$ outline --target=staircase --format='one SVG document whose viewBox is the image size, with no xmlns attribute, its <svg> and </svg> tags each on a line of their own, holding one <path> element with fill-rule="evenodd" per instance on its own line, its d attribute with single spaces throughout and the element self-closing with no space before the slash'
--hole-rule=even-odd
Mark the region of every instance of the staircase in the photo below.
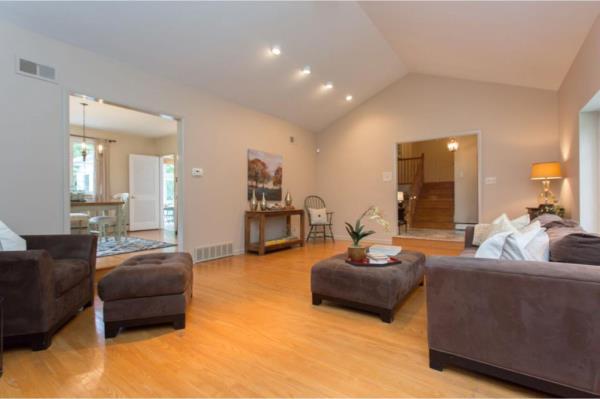
<svg viewBox="0 0 600 399">
<path fill-rule="evenodd" d="M 433 183 L 423 183 L 419 196 L 416 201 L 416 207 L 411 227 L 416 228 L 447 229 L 454 229 L 454 182 L 437 182 Z"/>
</svg>

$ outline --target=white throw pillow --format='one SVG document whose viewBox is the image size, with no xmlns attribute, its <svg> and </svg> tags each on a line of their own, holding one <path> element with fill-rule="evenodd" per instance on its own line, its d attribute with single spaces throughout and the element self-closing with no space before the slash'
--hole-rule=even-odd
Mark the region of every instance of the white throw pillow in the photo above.
<svg viewBox="0 0 600 399">
<path fill-rule="evenodd" d="M 530 218 L 529 214 L 525 214 L 517 218 L 511 220 L 511 224 L 517 229 L 521 229 L 530 224 Z"/>
<path fill-rule="evenodd" d="M 498 233 L 507 231 L 511 231 L 513 232 L 518 231 L 528 226 L 530 222 L 530 218 L 528 214 L 523 215 L 511 221 L 505 213 L 504 213 L 493 221 L 491 224 L 479 224 L 475 226 L 473 239 L 472 241 L 473 245 L 478 246 L 482 244 L 485 240 Z"/>
<path fill-rule="evenodd" d="M 527 251 L 526 247 L 541 230 L 540 226 L 534 226 L 534 228 L 527 229 L 523 232 L 519 232 L 513 233 L 507 236 L 500 258 L 502 259 L 515 260 L 533 260 L 533 257 Z"/>
<path fill-rule="evenodd" d="M 507 238 L 513 232 L 507 231 L 505 232 L 500 232 L 490 237 L 483 242 L 479 247 L 476 252 L 475 257 L 480 258 L 499 259 L 501 257 L 505 243 Z"/>
<path fill-rule="evenodd" d="M 313 208 L 308 208 L 309 211 L 311 224 L 315 225 L 319 225 L 328 224 L 327 212 L 326 208 L 315 209 Z"/>
<path fill-rule="evenodd" d="M 549 249 L 550 247 L 550 242 L 549 237 L 545 230 L 546 229 L 540 229 L 531 241 L 527 244 L 526 249 L 531 258 L 530 260 L 540 261 L 544 261 L 548 262 L 550 253 Z"/>
<path fill-rule="evenodd" d="M 515 228 L 506 214 L 500 215 L 500 217 L 493 221 L 491 230 L 488 236 L 488 238 L 496 234 L 501 233 L 507 232 L 514 233 L 519 231 Z"/>
<path fill-rule="evenodd" d="M 520 230 L 512 233 L 507 231 L 495 234 L 482 243 L 477 251 L 475 256 L 479 258 L 484 258 L 514 260 L 541 261 L 549 261 L 549 237 L 539 223 L 533 223 Z"/>
<path fill-rule="evenodd" d="M 7 227 L 1 220 L 0 223 L 0 251 L 26 251 L 26 241 Z"/>
</svg>

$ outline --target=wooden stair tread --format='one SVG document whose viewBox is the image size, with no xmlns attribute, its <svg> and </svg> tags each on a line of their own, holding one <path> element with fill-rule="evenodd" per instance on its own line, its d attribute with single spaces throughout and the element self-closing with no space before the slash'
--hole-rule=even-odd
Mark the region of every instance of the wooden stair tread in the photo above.
<svg viewBox="0 0 600 399">
<path fill-rule="evenodd" d="M 419 197 L 417 200 L 413 218 L 412 227 L 419 228 L 446 229 L 454 229 L 454 182 L 431 182 L 423 184 Z"/>
</svg>

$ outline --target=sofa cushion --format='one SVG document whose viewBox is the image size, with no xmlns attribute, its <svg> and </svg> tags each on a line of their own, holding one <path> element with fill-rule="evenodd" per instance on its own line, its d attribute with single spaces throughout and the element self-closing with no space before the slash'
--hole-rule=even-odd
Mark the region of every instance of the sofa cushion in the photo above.
<svg viewBox="0 0 600 399">
<path fill-rule="evenodd" d="M 560 239 L 553 242 L 550 248 L 551 260 L 555 262 L 571 263 L 593 265 L 600 265 L 600 235 L 579 232 L 566 235 Z"/>
<path fill-rule="evenodd" d="M 135 298 L 180 294 L 184 293 L 193 279 L 192 272 L 192 257 L 186 253 L 159 253 L 137 256 L 129 259 L 105 276 L 98 284 L 98 294 L 102 300 L 107 301 Z"/>
<path fill-rule="evenodd" d="M 55 284 L 55 297 L 58 298 L 77 285 L 87 276 L 89 269 L 88 263 L 86 261 L 78 259 L 62 259 L 58 260 L 54 260 L 53 272 Z"/>
</svg>

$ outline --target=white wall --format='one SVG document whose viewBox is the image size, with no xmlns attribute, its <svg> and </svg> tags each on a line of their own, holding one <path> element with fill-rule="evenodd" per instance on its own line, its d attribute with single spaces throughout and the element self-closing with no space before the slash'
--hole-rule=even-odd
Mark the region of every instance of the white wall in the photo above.
<svg viewBox="0 0 600 399">
<path fill-rule="evenodd" d="M 540 184 L 529 179 L 531 163 L 558 159 L 557 94 L 551 91 L 414 74 L 410 74 L 384 90 L 340 119 L 318 136 L 318 144 L 321 150 L 318 156 L 318 190 L 336 214 L 335 234 L 345 236 L 342 222 L 355 220 L 362 210 L 372 204 L 380 205 L 390 221 L 395 219 L 396 207 L 396 181 L 383 182 L 382 172 L 395 170 L 395 143 L 446 137 L 461 132 L 481 131 L 482 177 L 496 177 L 496 184 L 482 185 L 482 221 L 490 221 L 504 211 L 515 217 L 525 213 L 525 207 L 536 205 Z M 380 232 L 374 238 L 386 240 L 393 234 Z"/>
<path fill-rule="evenodd" d="M 597 18 L 580 49 L 562 83 L 558 93 L 559 101 L 559 126 L 561 155 L 564 167 L 563 172 L 566 177 L 562 185 L 561 198 L 568 215 L 575 219 L 579 219 L 580 215 L 579 205 L 580 207 L 579 194 L 580 189 L 579 172 L 579 154 L 580 150 L 579 129 L 579 120 L 581 110 L 600 89 L 600 18 Z M 594 206 L 598 206 L 598 202 Z"/>
<path fill-rule="evenodd" d="M 246 191 L 246 150 L 252 148 L 282 154 L 284 159 L 284 191 L 290 189 L 299 207 L 302 197 L 315 192 L 315 156 L 316 140 L 314 134 L 289 123 L 148 74 L 142 71 L 78 48 L 46 38 L 0 21 L 0 143 L 0 180 L 3 188 L 0 197 L 0 218 L 20 233 L 55 233 L 67 231 L 65 215 L 68 209 L 66 176 L 67 158 L 67 96 L 70 91 L 92 95 L 116 103 L 149 111 L 176 115 L 183 118 L 183 165 L 181 176 L 184 189 L 184 249 L 189 250 L 199 245 L 233 241 L 235 250 L 243 248 L 243 212 L 247 208 Z M 56 67 L 59 85 L 17 75 L 15 71 L 15 55 Z M 205 177 L 192 179 L 189 172 L 192 167 L 204 167 Z M 295 136 L 295 143 L 290 143 L 289 136 Z"/>
</svg>

